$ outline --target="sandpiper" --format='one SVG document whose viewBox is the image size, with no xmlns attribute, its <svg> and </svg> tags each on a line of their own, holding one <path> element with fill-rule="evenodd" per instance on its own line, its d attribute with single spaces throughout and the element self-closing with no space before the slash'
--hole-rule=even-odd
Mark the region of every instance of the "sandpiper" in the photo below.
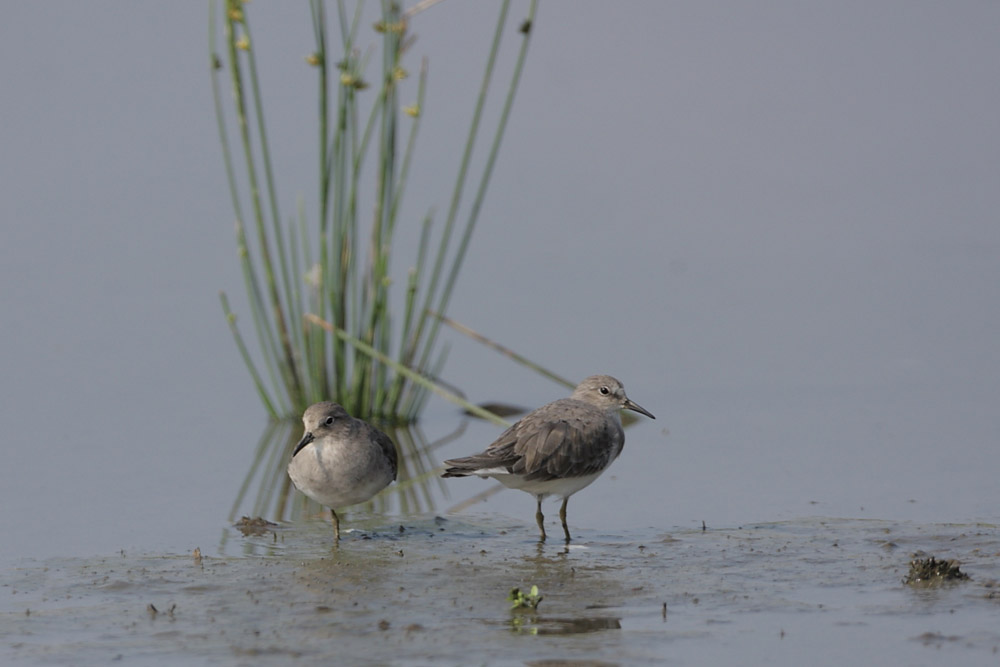
<svg viewBox="0 0 1000 667">
<path fill-rule="evenodd" d="M 307 496 L 331 509 L 336 539 L 340 539 L 338 509 L 367 501 L 397 478 L 397 453 L 395 445 L 387 435 L 364 421 L 351 417 L 343 407 L 333 402 L 319 402 L 307 408 L 303 416 L 305 432 L 293 451 L 287 470 L 294 485 Z"/>
<path fill-rule="evenodd" d="M 571 538 L 566 521 L 566 509 L 569 497 L 590 484 L 606 470 L 622 451 L 625 440 L 619 410 L 628 409 L 655 419 L 652 414 L 628 398 L 620 381 L 608 375 L 594 375 L 583 380 L 569 398 L 560 399 L 532 411 L 502 434 L 480 454 L 446 461 L 443 477 L 460 477 L 474 475 L 496 479 L 509 488 L 519 489 L 534 495 L 537 501 L 536 519 L 543 542 L 546 538 L 540 502 L 549 495 L 563 497 L 560 516 L 567 543 Z"/>
</svg>

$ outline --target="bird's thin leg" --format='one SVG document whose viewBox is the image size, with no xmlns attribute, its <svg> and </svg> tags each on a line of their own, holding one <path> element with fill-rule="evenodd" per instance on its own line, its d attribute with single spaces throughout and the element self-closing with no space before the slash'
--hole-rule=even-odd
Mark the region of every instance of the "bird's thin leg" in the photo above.
<svg viewBox="0 0 1000 667">
<path fill-rule="evenodd" d="M 546 541 L 546 535 L 544 527 L 544 517 L 542 513 L 541 508 L 542 497 L 540 495 L 537 499 L 536 521 L 540 531 L 540 541 Z"/>
<path fill-rule="evenodd" d="M 335 538 L 338 542 L 340 538 L 339 522 L 339 518 L 337 514 L 333 508 L 331 508 L 332 521 L 334 529 L 335 534 Z"/>
<path fill-rule="evenodd" d="M 568 502 L 568 496 L 566 499 L 565 497 L 561 506 L 559 514 L 564 531 L 565 535 L 565 539 L 568 544 L 572 540 L 568 528 L 566 518 L 566 510 Z"/>
</svg>

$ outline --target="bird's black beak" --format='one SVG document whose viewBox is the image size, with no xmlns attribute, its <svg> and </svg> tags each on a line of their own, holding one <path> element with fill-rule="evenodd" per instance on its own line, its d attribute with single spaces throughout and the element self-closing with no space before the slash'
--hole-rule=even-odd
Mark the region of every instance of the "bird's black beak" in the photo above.
<svg viewBox="0 0 1000 667">
<path fill-rule="evenodd" d="M 293 458 L 303 448 L 314 440 L 314 437 L 312 433 L 307 431 L 303 435 L 301 439 L 296 446 L 293 451 L 291 457 Z"/>
<path fill-rule="evenodd" d="M 624 403 L 623 408 L 637 412 L 646 416 L 652 419 L 656 419 L 654 415 L 630 399 L 626 399 Z"/>
</svg>

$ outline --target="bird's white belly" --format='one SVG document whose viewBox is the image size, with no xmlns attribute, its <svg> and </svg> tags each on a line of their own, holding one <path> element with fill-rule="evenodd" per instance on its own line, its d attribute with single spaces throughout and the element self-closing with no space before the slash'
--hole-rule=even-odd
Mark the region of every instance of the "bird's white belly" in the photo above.
<svg viewBox="0 0 1000 667">
<path fill-rule="evenodd" d="M 289 462 L 288 473 L 295 486 L 306 495 L 324 506 L 336 509 L 367 501 L 392 481 L 392 473 L 387 463 L 377 456 L 375 449 L 360 452 L 356 450 L 350 452 L 337 444 L 331 444 L 320 447 L 315 443 L 309 443 Z"/>
<path fill-rule="evenodd" d="M 488 476 L 493 478 L 509 488 L 522 490 L 536 496 L 554 496 L 566 498 L 589 485 L 600 476 L 601 472 L 584 476 L 543 480 L 535 480 L 527 481 L 521 476 L 499 471 L 491 471 Z"/>
</svg>

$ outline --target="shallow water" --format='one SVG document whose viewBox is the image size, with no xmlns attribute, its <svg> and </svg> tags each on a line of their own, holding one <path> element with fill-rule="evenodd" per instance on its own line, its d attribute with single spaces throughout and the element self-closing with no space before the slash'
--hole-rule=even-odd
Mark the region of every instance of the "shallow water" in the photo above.
<svg viewBox="0 0 1000 667">
<path fill-rule="evenodd" d="M 506 523 L 490 517 L 452 518 L 430 517 L 387 524 L 384 518 L 352 515 L 352 531 L 335 547 L 325 520 L 278 526 L 249 537 L 228 526 L 218 544 L 195 555 L 119 553 L 99 558 L 26 561 L 4 575 L 0 631 L 5 659 L 30 664 L 100 664 L 119 659 L 125 664 L 265 664 L 351 662 L 406 664 L 709 664 L 713 663 L 832 664 L 845 659 L 913 664 L 994 662 L 1000 649 L 1000 532 L 994 524 L 927 524 L 812 518 L 777 523 L 663 532 L 580 532 L 574 544 L 537 543 L 531 523 Z M 902 584 L 912 552 L 959 559 L 971 580 L 932 589 L 916 589 Z M 527 590 L 536 584 L 543 598 L 536 610 L 513 610 L 506 598 L 512 586 Z"/>
</svg>

